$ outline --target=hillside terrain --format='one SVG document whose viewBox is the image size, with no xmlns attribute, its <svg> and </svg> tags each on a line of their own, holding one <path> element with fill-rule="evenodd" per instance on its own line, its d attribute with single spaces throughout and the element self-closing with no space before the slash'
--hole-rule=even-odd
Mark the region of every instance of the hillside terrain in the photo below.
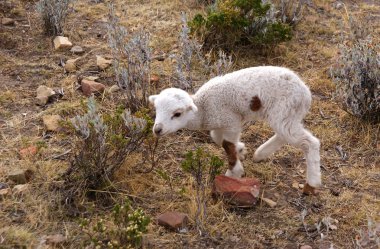
<svg viewBox="0 0 380 249">
<path fill-rule="evenodd" d="M 265 162 L 255 163 L 251 160 L 255 150 L 274 134 L 267 124 L 258 121 L 247 125 L 241 137 L 249 150 L 244 164 L 247 177 L 257 177 L 261 183 L 261 195 L 276 202 L 274 208 L 261 201 L 254 208 L 236 208 L 211 198 L 207 199 L 207 218 L 204 222 L 207 236 L 200 236 L 195 228 L 195 218 L 197 205 L 194 179 L 180 168 L 186 152 L 201 146 L 211 154 L 219 156 L 225 161 L 223 172 L 227 169 L 227 158 L 222 148 L 217 147 L 206 132 L 181 131 L 160 139 L 156 152 L 157 164 L 152 169 L 150 163 L 143 161 L 143 151 L 131 153 L 116 173 L 114 183 L 118 190 L 106 203 L 84 198 L 75 211 L 65 209 L 53 187 L 62 183 L 58 176 L 64 174 L 78 151 L 77 140 L 67 125 L 72 117 L 83 113 L 87 98 L 79 89 L 81 78 L 95 75 L 106 87 L 106 91 L 95 98 L 101 113 L 112 113 L 125 102 L 125 94 L 121 91 L 111 93 L 107 90 L 117 83 L 112 66 L 101 71 L 97 66 L 96 55 L 112 60 L 112 53 L 107 40 L 108 1 L 90 0 L 77 0 L 65 23 L 65 34 L 73 44 L 83 47 L 85 53 L 77 55 L 69 51 L 55 51 L 52 38 L 43 33 L 43 24 L 33 1 L 21 0 L 2 0 L 0 4 L 0 19 L 10 18 L 16 21 L 12 24 L 0 24 L 0 152 L 0 189 L 16 186 L 7 176 L 16 169 L 29 169 L 34 173 L 26 189 L 20 194 L 13 188 L 12 193 L 0 195 L 0 248 L 92 248 L 90 238 L 79 226 L 81 219 L 88 218 L 95 223 L 110 216 L 113 204 L 129 198 L 134 208 L 141 208 L 152 220 L 142 242 L 142 248 L 287 248 L 291 249 L 306 245 L 316 248 L 380 248 L 380 125 L 363 122 L 344 111 L 334 98 L 335 85 L 330 76 L 330 68 L 338 62 L 343 37 L 350 32 L 349 16 L 355 17 L 361 28 L 370 30 L 374 43 L 380 43 L 380 3 L 376 0 L 359 1 L 311 0 L 304 5 L 302 18 L 294 30 L 292 39 L 269 49 L 247 47 L 230 49 L 234 70 L 251 66 L 272 65 L 288 67 L 298 73 L 311 89 L 313 96 L 312 108 L 305 120 L 305 126 L 321 141 L 322 187 L 318 196 L 304 196 L 300 187 L 304 184 L 306 165 L 301 151 L 288 145 Z M 174 61 L 170 55 L 179 51 L 178 40 L 181 29 L 181 11 L 191 17 L 200 12 L 204 13 L 206 8 L 196 1 L 166 0 L 112 0 L 122 23 L 130 33 L 142 28 L 150 33 L 152 53 L 155 58 L 151 64 L 151 73 L 159 77 L 155 84 L 156 92 L 172 85 Z M 189 215 L 189 229 L 183 233 L 172 232 L 153 222 L 159 214 L 173 209 Z M 37 88 L 42 85 L 63 93 L 46 105 L 37 105 Z M 43 120 L 45 115 L 60 115 L 60 128 L 48 132 Z M 63 62 L 77 58 L 76 69 L 69 73 L 64 69 Z M 62 243 L 48 243 L 47 235 L 63 234 Z M 194 80 L 198 87 L 205 82 L 201 71 L 194 71 Z"/>
</svg>

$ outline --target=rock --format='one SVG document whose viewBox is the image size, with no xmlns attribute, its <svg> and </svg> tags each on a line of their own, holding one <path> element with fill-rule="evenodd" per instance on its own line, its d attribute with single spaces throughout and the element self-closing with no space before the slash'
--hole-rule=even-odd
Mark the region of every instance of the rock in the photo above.
<svg viewBox="0 0 380 249">
<path fill-rule="evenodd" d="M 166 212 L 158 216 L 157 219 L 158 225 L 160 225 L 172 230 L 176 231 L 180 231 L 181 229 L 185 229 L 188 222 L 188 217 L 186 214 L 174 211 L 170 212 Z"/>
<path fill-rule="evenodd" d="M 14 195 L 25 194 L 29 189 L 29 184 L 18 184 L 20 185 L 15 185 L 12 190 L 12 191 Z"/>
<path fill-rule="evenodd" d="M 77 69 L 77 67 L 75 63 L 76 63 L 77 59 L 71 59 L 67 60 L 64 67 L 66 71 L 70 73 L 71 72 L 75 72 Z"/>
<path fill-rule="evenodd" d="M 10 26 L 15 24 L 15 20 L 11 18 L 2 18 L 2 25 L 5 25 Z"/>
<path fill-rule="evenodd" d="M 292 185 L 293 188 L 298 189 L 299 189 L 299 183 L 297 182 L 293 182 Z"/>
<path fill-rule="evenodd" d="M 120 89 L 121 88 L 117 85 L 112 85 L 114 86 L 111 86 L 108 90 L 109 93 L 113 93 L 119 91 Z"/>
<path fill-rule="evenodd" d="M 57 131 L 59 128 L 60 127 L 59 122 L 62 120 L 60 116 L 58 115 L 46 115 L 42 117 L 44 125 L 45 126 L 47 131 Z"/>
<path fill-rule="evenodd" d="M 71 52 L 74 54 L 78 54 L 79 55 L 84 53 L 85 52 L 83 48 L 80 46 L 76 45 L 72 47 L 70 51 Z"/>
<path fill-rule="evenodd" d="M 344 3 L 340 2 L 342 1 L 338 1 L 334 3 L 333 2 L 333 7 L 338 10 L 342 9 L 344 7 Z"/>
<path fill-rule="evenodd" d="M 154 74 L 152 74 L 150 78 L 150 84 L 157 86 L 159 82 L 159 76 Z"/>
<path fill-rule="evenodd" d="M 9 188 L 3 188 L 5 189 L 0 189 L 0 200 L 4 200 L 3 199 L 11 194 L 11 189 Z"/>
<path fill-rule="evenodd" d="M 20 150 L 19 153 L 22 159 L 24 159 L 28 158 L 37 154 L 38 150 L 39 149 L 35 146 L 33 145 L 28 147 L 27 147 Z"/>
<path fill-rule="evenodd" d="M 102 57 L 97 55 L 96 57 L 96 61 L 97 65 L 99 68 L 99 69 L 104 70 L 109 67 L 112 63 L 112 60 L 108 60 Z"/>
<path fill-rule="evenodd" d="M 312 247 L 308 245 L 302 245 L 302 247 L 301 245 L 299 249 L 312 249 Z"/>
<path fill-rule="evenodd" d="M 97 82 L 83 79 L 81 83 L 81 88 L 84 95 L 89 97 L 90 96 L 93 94 L 102 93 L 105 89 L 105 85 L 102 84 Z"/>
<path fill-rule="evenodd" d="M 66 237 L 64 235 L 60 234 L 57 234 L 53 235 L 49 235 L 48 237 L 47 235 L 45 239 L 47 244 L 54 245 L 60 244 L 66 241 Z"/>
<path fill-rule="evenodd" d="M 8 174 L 8 178 L 17 184 L 24 184 L 28 182 L 32 179 L 34 173 L 31 169 L 23 170 L 19 169 L 21 170 L 15 170 Z"/>
<path fill-rule="evenodd" d="M 5 189 L 9 187 L 9 185 L 5 183 L 0 183 L 0 190 Z"/>
<path fill-rule="evenodd" d="M 242 207 L 250 207 L 255 205 L 257 201 L 259 195 L 260 183 L 257 179 L 251 178 L 242 178 L 238 179 L 222 175 L 219 175 L 215 177 L 213 188 L 213 196 L 220 196 L 224 198 L 228 202 L 235 205 Z"/>
<path fill-rule="evenodd" d="M 46 104 L 50 100 L 48 99 L 54 95 L 55 95 L 55 91 L 47 86 L 42 85 L 37 88 L 37 104 L 42 106 Z"/>
<path fill-rule="evenodd" d="M 88 76 L 84 78 L 85 80 L 94 81 L 98 80 L 100 78 L 97 76 Z"/>
<path fill-rule="evenodd" d="M 266 198 L 261 198 L 262 202 L 263 201 L 271 207 L 272 207 L 272 208 L 276 206 L 278 204 L 276 202 L 270 199 Z"/>
<path fill-rule="evenodd" d="M 73 46 L 72 44 L 67 37 L 60 36 L 56 36 L 53 41 L 55 50 L 64 50 L 69 49 Z"/>
</svg>

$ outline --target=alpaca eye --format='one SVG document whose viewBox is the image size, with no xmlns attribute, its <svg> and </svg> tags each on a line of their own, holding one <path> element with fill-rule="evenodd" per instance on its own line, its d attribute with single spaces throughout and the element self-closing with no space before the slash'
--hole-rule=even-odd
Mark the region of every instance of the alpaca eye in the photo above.
<svg viewBox="0 0 380 249">
<path fill-rule="evenodd" d="M 173 118 L 177 118 L 181 116 L 182 113 L 178 112 L 179 113 L 175 113 L 173 116 Z"/>
</svg>

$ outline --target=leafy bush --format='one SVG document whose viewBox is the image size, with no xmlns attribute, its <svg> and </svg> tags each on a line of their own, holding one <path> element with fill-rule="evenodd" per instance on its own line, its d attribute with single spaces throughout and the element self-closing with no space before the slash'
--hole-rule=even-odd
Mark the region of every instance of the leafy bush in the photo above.
<svg viewBox="0 0 380 249">
<path fill-rule="evenodd" d="M 213 46 L 228 48 L 231 46 L 243 44 L 264 45 L 269 45 L 288 40 L 291 38 L 291 29 L 289 25 L 281 22 L 269 15 L 271 6 L 269 3 L 264 3 L 260 0 L 221 0 L 216 2 L 213 8 L 210 8 L 206 16 L 197 14 L 190 23 L 191 31 L 203 41 L 206 47 L 215 47 Z"/>
<path fill-rule="evenodd" d="M 342 105 L 343 109 L 351 114 L 360 118 L 366 120 L 376 123 L 380 122 L 380 45 L 371 40 L 371 36 L 362 36 L 366 31 L 356 32 L 358 30 L 351 19 L 351 30 L 354 31 L 350 36 L 350 41 L 341 46 L 340 55 L 335 66 L 331 69 L 331 74 L 336 84 L 336 88 L 335 99 Z"/>
<path fill-rule="evenodd" d="M 123 89 L 124 89 L 127 96 L 127 104 L 132 112 L 136 112 L 142 108 L 148 107 L 149 103 L 148 96 L 154 92 L 150 84 L 150 73 L 151 51 L 149 46 L 150 36 L 148 32 L 141 30 L 129 36 L 127 31 L 120 23 L 119 19 L 115 13 L 114 7 L 111 3 L 109 7 L 109 21 L 107 26 L 108 32 L 108 39 L 113 55 L 114 68 L 118 85 Z"/>
<path fill-rule="evenodd" d="M 64 25 L 70 9 L 70 3 L 74 0 L 40 0 L 37 4 L 37 9 L 43 19 L 44 25 L 45 34 L 53 36 L 64 35 Z"/>
<path fill-rule="evenodd" d="M 215 176 L 219 174 L 223 165 L 223 161 L 219 157 L 211 155 L 205 151 L 200 146 L 194 151 L 190 151 L 186 153 L 185 158 L 181 165 L 183 170 L 191 174 L 195 181 L 196 193 L 197 210 L 195 219 L 197 228 L 201 235 L 205 232 L 204 222 L 207 218 L 207 212 L 206 203 L 207 199 L 206 194 L 206 187 L 210 185 L 214 180 Z"/>
<path fill-rule="evenodd" d="M 77 153 L 69 168 L 63 176 L 65 182 L 66 196 L 66 202 L 74 202 L 75 198 L 84 194 L 88 196 L 98 190 L 104 190 L 111 187 L 114 172 L 118 170 L 128 155 L 140 148 L 146 137 L 150 134 L 153 121 L 147 118 L 146 120 L 137 117 L 131 114 L 129 110 L 118 109 L 112 114 L 99 115 L 95 100 L 92 96 L 88 101 L 87 105 L 88 109 L 87 113 L 81 116 L 77 116 L 72 119 L 72 124 L 78 137 L 77 148 L 74 149 Z"/>
<path fill-rule="evenodd" d="M 128 199 L 122 205 L 116 204 L 113 209 L 111 217 L 107 217 L 107 221 L 101 219 L 95 222 L 92 222 L 88 219 L 83 219 L 80 224 L 83 232 L 89 236 L 93 246 L 103 248 L 101 247 L 112 248 L 137 248 L 141 246 L 142 242 L 142 236 L 147 230 L 150 220 L 141 209 L 133 210 Z"/>
</svg>

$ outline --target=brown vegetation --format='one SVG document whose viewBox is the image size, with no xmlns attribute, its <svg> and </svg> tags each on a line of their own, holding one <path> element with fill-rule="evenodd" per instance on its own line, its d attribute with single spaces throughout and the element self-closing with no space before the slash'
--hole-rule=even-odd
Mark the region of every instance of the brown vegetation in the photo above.
<svg viewBox="0 0 380 249">
<path fill-rule="evenodd" d="M 292 39 L 269 50 L 231 49 L 235 63 L 234 69 L 262 65 L 276 65 L 288 67 L 299 73 L 313 92 L 313 105 L 304 123 L 321 141 L 322 178 L 324 185 L 318 196 L 304 196 L 301 191 L 305 172 L 305 163 L 301 151 L 286 146 L 268 161 L 253 163 L 251 159 L 255 149 L 272 135 L 269 127 L 259 122 L 246 127 L 242 139 L 249 150 L 244 162 L 247 177 L 257 177 L 261 182 L 261 195 L 278 203 L 273 208 L 262 203 L 251 209 L 232 208 L 220 201 L 207 200 L 207 221 L 203 221 L 207 236 L 200 237 L 195 228 L 197 205 L 194 180 L 180 168 L 185 152 L 200 145 L 227 161 L 222 148 L 218 148 L 205 133 L 184 131 L 163 139 L 156 150 L 159 161 L 152 167 L 141 152 L 131 153 L 115 174 L 113 191 L 104 190 L 115 203 L 128 197 L 134 208 L 140 208 L 153 219 L 162 212 L 175 210 L 189 214 L 190 230 L 186 233 L 170 232 L 152 222 L 142 242 L 144 248 L 297 248 L 305 243 L 315 248 L 328 248 L 332 243 L 335 248 L 361 248 L 371 227 L 369 221 L 380 223 L 380 126 L 362 122 L 339 108 L 331 98 L 336 87 L 328 74 L 337 57 L 342 31 L 347 34 L 349 14 L 355 16 L 363 23 L 373 23 L 373 40 L 380 43 L 380 6 L 376 0 L 348 1 L 338 7 L 335 0 L 314 0 L 303 8 L 303 18 L 297 25 Z M 108 88 L 116 83 L 113 67 L 101 71 L 96 68 L 96 55 L 108 56 L 112 54 L 107 42 L 107 1 L 79 0 L 75 2 L 74 11 L 67 16 L 65 34 L 73 44 L 82 46 L 86 52 L 76 65 L 78 69 L 75 73 L 66 73 L 60 62 L 79 57 L 68 51 L 54 51 L 52 38 L 44 36 L 43 23 L 36 11 L 34 1 L 6 0 L 0 3 L 0 18 L 7 17 L 17 20 L 14 25 L 0 25 L 0 150 L 0 183 L 14 184 L 5 177 L 13 169 L 31 169 L 34 174 L 27 191 L 20 195 L 15 193 L 0 198 L 0 248 L 34 248 L 41 244 L 46 235 L 63 234 L 65 239 L 59 248 L 81 248 L 90 244 L 89 238 L 80 228 L 78 218 L 90 218 L 94 221 L 110 216 L 111 208 L 84 197 L 76 211 L 69 216 L 52 187 L 63 183 L 56 177 L 66 172 L 76 152 L 72 132 L 66 128 L 53 132 L 44 131 L 42 116 L 59 114 L 65 121 L 83 112 L 82 101 L 86 99 L 78 89 L 81 78 L 96 75 Z M 185 11 L 191 16 L 205 8 L 196 1 L 166 0 L 114 0 L 116 11 L 129 32 L 143 27 L 150 34 L 152 57 L 164 55 L 164 60 L 153 60 L 150 66 L 151 72 L 160 77 L 156 90 L 171 86 L 173 62 L 168 55 L 178 48 L 176 44 L 181 26 L 181 11 Z M 43 107 L 35 105 L 36 89 L 41 85 L 64 90 L 64 96 Z M 110 113 L 125 101 L 121 92 L 109 94 L 106 90 L 97 99 L 101 113 Z M 36 152 L 24 157 L 19 155 L 19 150 L 36 145 Z M 202 72 L 194 72 L 193 81 L 202 85 Z M 373 241 L 362 248 L 377 248 Z"/>
</svg>

